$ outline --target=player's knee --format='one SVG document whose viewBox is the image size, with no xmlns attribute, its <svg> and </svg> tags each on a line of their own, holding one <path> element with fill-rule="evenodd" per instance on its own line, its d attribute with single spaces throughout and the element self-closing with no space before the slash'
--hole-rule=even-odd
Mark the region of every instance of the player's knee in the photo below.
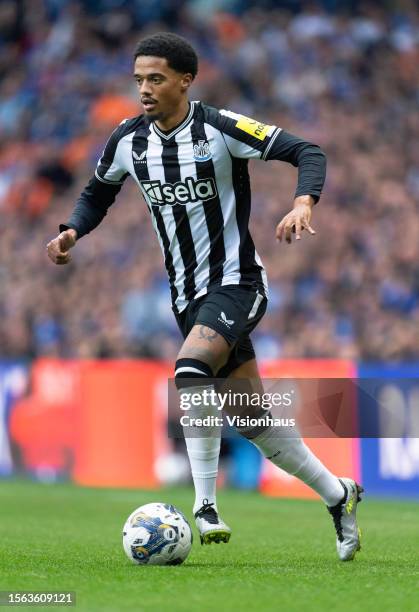
<svg viewBox="0 0 419 612">
<path fill-rule="evenodd" d="M 178 361 L 188 359 L 192 361 L 196 361 L 204 364 L 211 369 L 211 377 L 222 368 L 228 359 L 228 354 L 223 351 L 208 351 L 208 349 L 196 346 L 188 346 L 187 348 L 183 346 L 178 356 Z"/>
<path fill-rule="evenodd" d="M 194 386 L 198 386 L 202 384 L 208 384 L 209 380 L 213 377 L 213 372 L 210 366 L 201 360 L 190 358 L 181 358 L 176 361 L 175 368 L 175 383 L 178 390 L 184 388 Z"/>
</svg>

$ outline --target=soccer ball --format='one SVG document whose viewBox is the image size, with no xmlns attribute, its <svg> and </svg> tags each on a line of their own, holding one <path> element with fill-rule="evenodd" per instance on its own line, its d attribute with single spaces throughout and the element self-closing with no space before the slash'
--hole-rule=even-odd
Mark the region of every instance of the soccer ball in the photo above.
<svg viewBox="0 0 419 612">
<path fill-rule="evenodd" d="M 133 563 L 141 565 L 177 565 L 182 563 L 188 555 L 192 545 L 193 538 L 191 528 L 183 514 L 172 505 L 163 503 L 149 503 L 134 510 L 128 518 L 123 529 L 123 547 L 126 554 Z"/>
</svg>

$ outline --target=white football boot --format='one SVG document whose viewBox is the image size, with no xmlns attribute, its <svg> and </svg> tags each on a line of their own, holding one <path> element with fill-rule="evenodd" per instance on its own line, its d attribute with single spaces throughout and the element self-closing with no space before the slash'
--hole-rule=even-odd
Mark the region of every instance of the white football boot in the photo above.
<svg viewBox="0 0 419 612">
<path fill-rule="evenodd" d="M 343 561 L 349 561 L 354 559 L 355 555 L 361 548 L 360 540 L 361 533 L 356 520 L 356 513 L 357 505 L 361 500 L 360 494 L 365 490 L 353 480 L 348 478 L 339 479 L 344 489 L 345 494 L 342 500 L 336 506 L 328 507 L 328 511 L 332 516 L 337 535 L 336 545 L 339 558 Z"/>
<path fill-rule="evenodd" d="M 199 510 L 194 514 L 197 528 L 200 534 L 200 538 L 201 544 L 210 544 L 213 542 L 217 544 L 221 542 L 227 543 L 231 536 L 231 530 L 219 516 L 214 507 L 214 503 L 208 503 L 208 499 L 203 499 L 203 504 Z"/>
</svg>

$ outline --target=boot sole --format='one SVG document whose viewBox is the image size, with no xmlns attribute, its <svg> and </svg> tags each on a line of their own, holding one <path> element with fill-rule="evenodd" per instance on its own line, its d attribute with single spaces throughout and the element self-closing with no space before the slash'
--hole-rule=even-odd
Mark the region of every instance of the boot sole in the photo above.
<svg viewBox="0 0 419 612">
<path fill-rule="evenodd" d="M 200 536 L 201 545 L 208 545 L 212 543 L 216 543 L 217 544 L 221 542 L 228 543 L 231 537 L 231 533 L 226 531 L 218 530 L 212 532 L 208 532 Z"/>
</svg>

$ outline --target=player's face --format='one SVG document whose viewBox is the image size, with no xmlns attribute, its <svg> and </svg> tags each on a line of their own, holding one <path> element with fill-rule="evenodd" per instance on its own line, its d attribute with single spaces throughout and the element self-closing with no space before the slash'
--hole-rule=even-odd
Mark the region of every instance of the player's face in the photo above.
<svg viewBox="0 0 419 612">
<path fill-rule="evenodd" d="M 134 77 L 137 83 L 141 103 L 144 109 L 145 115 L 152 121 L 164 121 L 177 114 L 187 98 L 187 91 L 192 81 L 192 75 L 179 73 L 168 66 L 167 60 L 163 58 L 151 56 L 140 56 L 136 58 L 134 66 Z"/>
</svg>

